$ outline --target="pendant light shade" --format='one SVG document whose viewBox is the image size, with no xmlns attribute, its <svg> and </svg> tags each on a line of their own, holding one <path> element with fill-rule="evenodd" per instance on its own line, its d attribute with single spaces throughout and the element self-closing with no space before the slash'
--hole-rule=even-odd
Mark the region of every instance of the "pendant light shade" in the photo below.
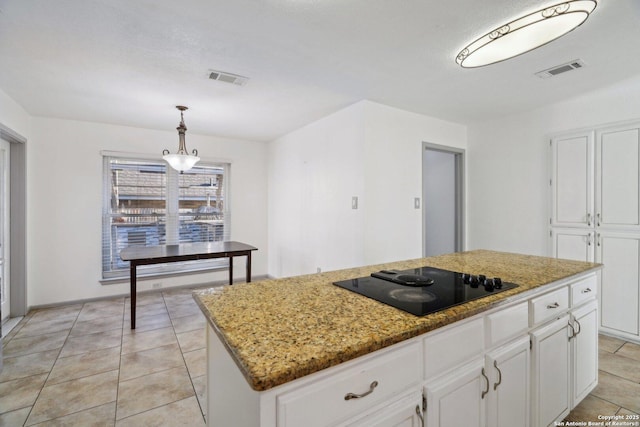
<svg viewBox="0 0 640 427">
<path fill-rule="evenodd" d="M 182 106 L 176 106 L 177 109 L 180 110 L 181 120 L 177 128 L 179 135 L 179 147 L 176 154 L 171 154 L 167 149 L 163 150 L 163 159 L 168 162 L 171 167 L 181 173 L 190 169 L 201 159 L 198 156 L 198 151 L 194 149 L 190 155 L 186 149 L 185 134 L 187 129 L 184 121 L 183 112 L 189 108 Z"/>
<path fill-rule="evenodd" d="M 542 9 L 505 24 L 486 34 L 465 47 L 456 57 L 456 62 L 463 67 L 470 68 L 485 66 L 511 58 L 527 52 L 546 44 L 566 34 L 579 26 L 586 20 L 597 5 L 597 0 L 571 0 Z"/>
</svg>

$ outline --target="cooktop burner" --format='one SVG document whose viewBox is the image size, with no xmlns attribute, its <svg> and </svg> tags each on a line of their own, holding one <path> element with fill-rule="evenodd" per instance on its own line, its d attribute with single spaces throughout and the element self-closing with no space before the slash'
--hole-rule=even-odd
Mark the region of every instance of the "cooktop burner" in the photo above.
<svg viewBox="0 0 640 427">
<path fill-rule="evenodd" d="M 442 310 L 450 307 L 517 287 L 514 283 L 503 282 L 500 278 L 488 278 L 483 275 L 474 275 L 456 272 L 429 267 L 422 267 L 403 271 L 393 270 L 384 270 L 371 274 L 371 276 L 337 282 L 333 284 L 395 307 L 415 315 L 421 316 Z"/>
</svg>

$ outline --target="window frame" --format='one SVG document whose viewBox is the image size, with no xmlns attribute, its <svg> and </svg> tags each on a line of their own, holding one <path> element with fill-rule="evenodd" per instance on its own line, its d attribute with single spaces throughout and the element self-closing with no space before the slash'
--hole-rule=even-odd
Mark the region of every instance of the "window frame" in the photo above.
<svg viewBox="0 0 640 427">
<path fill-rule="evenodd" d="M 156 164 L 165 166 L 164 171 L 166 184 L 163 195 L 165 202 L 164 215 L 157 218 L 164 218 L 166 244 L 174 244 L 179 242 L 181 218 L 188 215 L 181 214 L 179 209 L 180 201 L 180 173 L 169 166 L 160 158 L 143 154 L 127 153 L 101 152 L 103 159 L 103 184 L 101 250 L 101 282 L 109 282 L 120 281 L 129 277 L 128 261 L 126 268 L 108 268 L 112 263 L 114 242 L 112 232 L 112 217 L 119 214 L 112 212 L 111 206 L 112 186 L 111 172 L 112 173 L 111 161 L 115 159 L 125 161 Z M 227 269 L 230 261 L 224 257 L 216 259 L 159 264 L 139 267 L 138 277 L 153 277 L 204 272 Z M 230 162 L 205 160 L 198 163 L 194 168 L 203 167 L 214 167 L 223 169 L 222 191 L 224 204 L 222 212 L 223 224 L 222 240 L 230 240 L 231 221 L 229 192 L 230 184 Z"/>
</svg>

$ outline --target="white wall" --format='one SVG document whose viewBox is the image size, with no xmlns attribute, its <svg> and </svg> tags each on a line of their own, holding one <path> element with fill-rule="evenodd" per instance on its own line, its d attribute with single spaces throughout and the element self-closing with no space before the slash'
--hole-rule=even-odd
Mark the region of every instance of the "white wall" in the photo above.
<svg viewBox="0 0 640 427">
<path fill-rule="evenodd" d="M 414 209 L 414 197 L 422 197 L 422 141 L 430 143 L 464 149 L 467 143 L 466 126 L 449 122 L 367 101 L 363 101 L 365 108 L 365 153 L 364 157 L 366 196 L 365 240 L 364 245 L 366 263 L 371 264 L 422 257 L 422 209 Z"/>
<path fill-rule="evenodd" d="M 26 138 L 29 138 L 30 117 L 26 111 L 4 92 L 0 88 L 0 123 L 6 127 Z"/>
<path fill-rule="evenodd" d="M 351 210 L 352 196 L 364 197 L 364 181 L 362 155 L 364 139 L 362 127 L 364 104 L 355 104 L 269 143 L 269 192 L 268 196 L 269 212 L 269 274 L 278 277 L 290 276 L 312 272 L 345 268 L 363 263 L 362 237 L 364 232 L 363 209 Z"/>
<path fill-rule="evenodd" d="M 162 131 L 94 123 L 46 118 L 33 118 L 27 152 L 28 256 L 28 305 L 33 306 L 119 294 L 128 293 L 128 283 L 101 285 L 101 251 L 102 161 L 101 150 L 154 154 L 160 155 L 164 148 L 174 149 L 178 140 L 176 131 Z M 255 142 L 188 134 L 188 146 L 199 150 L 201 157 L 208 160 L 227 160 L 231 162 L 231 187 L 230 198 L 232 214 L 231 238 L 249 243 L 259 248 L 253 258 L 253 275 L 259 275 L 267 273 L 266 170 L 266 143 Z M 223 280 L 227 277 L 226 273 L 209 273 L 156 280 L 164 287 Z M 237 259 L 236 277 L 243 275 L 244 258 Z M 152 284 L 148 281 L 140 281 L 138 290 L 149 289 Z"/>
<path fill-rule="evenodd" d="M 640 118 L 640 76 L 606 88 L 590 92 L 579 97 L 522 114 L 506 116 L 496 120 L 469 124 L 468 173 L 468 245 L 470 249 L 481 248 L 549 256 L 548 222 L 549 218 L 549 136 L 554 133 Z"/>
<path fill-rule="evenodd" d="M 413 197 L 421 197 L 421 153 L 423 141 L 462 148 L 466 147 L 466 130 L 464 126 L 366 101 L 362 101 L 269 143 L 269 274 L 279 277 L 315 272 L 318 267 L 324 271 L 395 260 L 420 257 L 422 253 L 421 211 L 413 208 Z M 352 196 L 358 196 L 359 206 L 357 210 L 351 209 Z"/>
</svg>

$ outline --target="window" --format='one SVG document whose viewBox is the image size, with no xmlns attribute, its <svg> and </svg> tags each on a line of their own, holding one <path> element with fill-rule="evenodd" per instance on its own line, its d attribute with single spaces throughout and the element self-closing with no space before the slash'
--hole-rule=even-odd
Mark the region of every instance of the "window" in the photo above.
<svg viewBox="0 0 640 427">
<path fill-rule="evenodd" d="M 194 242 L 220 241 L 229 239 L 229 213 L 227 200 L 228 188 L 228 164 L 201 164 L 181 174 L 169 167 L 164 161 L 104 156 L 104 192 L 103 197 L 102 270 L 104 279 L 126 277 L 129 273 L 129 263 L 120 260 L 120 250 L 133 244 L 145 246 Z M 163 264 L 140 267 L 140 274 L 145 275 L 226 267 L 229 262 L 225 259 L 215 259 L 205 261 Z"/>
</svg>

